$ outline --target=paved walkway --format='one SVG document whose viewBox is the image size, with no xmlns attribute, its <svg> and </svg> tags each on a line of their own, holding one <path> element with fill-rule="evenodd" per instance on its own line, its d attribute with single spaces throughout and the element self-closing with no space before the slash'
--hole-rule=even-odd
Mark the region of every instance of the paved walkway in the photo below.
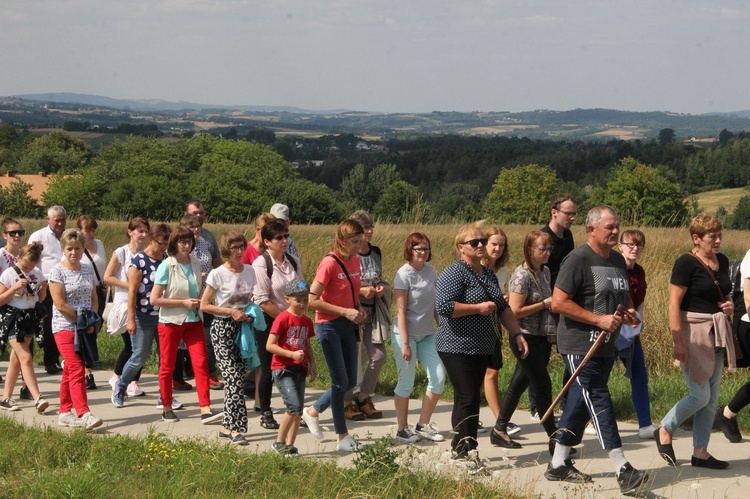
<svg viewBox="0 0 750 499">
<path fill-rule="evenodd" d="M 513 420 L 523 428 L 514 438 L 523 445 L 523 449 L 509 450 L 491 446 L 488 433 L 479 434 L 479 451 L 482 458 L 488 460 L 488 474 L 479 479 L 528 492 L 536 497 L 566 497 L 604 498 L 621 496 L 609 460 L 594 436 L 585 436 L 576 467 L 593 476 L 594 482 L 585 486 L 548 481 L 542 476 L 549 461 L 546 437 L 539 424 L 530 420 L 527 411 L 519 410 Z M 750 438 L 738 444 L 730 444 L 719 432 L 713 435 L 709 449 L 716 457 L 730 462 L 730 469 L 718 471 L 692 468 L 689 461 L 692 443 L 690 432 L 679 431 L 674 442 L 678 463 L 677 467 L 668 466 L 658 455 L 653 440 L 639 440 L 636 425 L 621 422 L 620 427 L 626 456 L 636 468 L 650 468 L 652 478 L 648 488 L 648 497 L 682 498 L 745 498 L 750 490 Z M 98 389 L 89 392 L 89 403 L 93 413 L 104 420 L 99 434 L 145 435 L 151 427 L 168 435 L 216 439 L 217 425 L 201 425 L 196 392 L 177 392 L 177 398 L 186 406 L 176 413 L 182 419 L 177 423 L 165 423 L 160 421 L 160 411 L 155 409 L 158 386 L 156 375 L 144 375 L 141 385 L 148 395 L 128 399 L 124 408 L 117 409 L 110 402 L 111 391 L 107 381 L 113 373 L 105 371 L 94 371 Z M 51 405 L 44 415 L 37 415 L 31 401 L 17 401 L 17 387 L 14 396 L 22 410 L 17 412 L 0 412 L 2 416 L 37 425 L 57 425 L 59 376 L 49 376 L 40 367 L 37 371 L 41 389 Z M 391 398 L 375 396 L 372 400 L 384 413 L 383 419 L 349 423 L 350 433 L 364 442 L 395 434 L 395 413 Z M 335 435 L 328 431 L 324 440 L 316 441 L 306 429 L 301 429 L 296 445 L 306 458 L 335 459 L 342 467 L 350 464 L 354 456 L 335 450 Z M 430 469 L 454 470 L 447 464 L 450 446 L 447 437 L 446 442 L 437 443 L 420 441 L 409 448 L 418 451 L 412 465 Z M 247 451 L 264 452 L 269 450 L 277 432 L 261 428 L 258 414 L 250 413 Z M 448 438 L 451 404 L 440 401 L 433 420 Z M 211 391 L 214 409 L 221 410 L 223 391 Z M 412 400 L 409 423 L 415 424 L 421 402 Z M 481 419 L 490 429 L 494 420 L 488 408 L 482 407 Z M 321 416 L 321 423 L 329 430 L 333 428 L 330 411 Z M 274 388 L 273 407 L 282 407 L 281 400 Z M 7 362 L 0 362 L 0 373 L 6 373 Z M 314 400 L 319 392 L 308 392 L 308 401 Z"/>
</svg>

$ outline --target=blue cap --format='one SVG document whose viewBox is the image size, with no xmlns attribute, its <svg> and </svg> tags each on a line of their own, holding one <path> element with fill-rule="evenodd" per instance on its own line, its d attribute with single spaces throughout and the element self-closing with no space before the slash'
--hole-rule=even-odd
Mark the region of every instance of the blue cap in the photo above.
<svg viewBox="0 0 750 499">
<path fill-rule="evenodd" d="M 309 286 L 303 280 L 295 279 L 286 284 L 285 289 L 285 296 L 299 296 L 308 295 L 310 292 Z"/>
</svg>

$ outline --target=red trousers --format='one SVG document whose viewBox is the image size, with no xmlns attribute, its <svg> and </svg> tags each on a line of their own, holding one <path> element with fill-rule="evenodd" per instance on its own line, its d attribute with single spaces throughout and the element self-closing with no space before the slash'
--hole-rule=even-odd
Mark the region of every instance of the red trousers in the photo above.
<svg viewBox="0 0 750 499">
<path fill-rule="evenodd" d="M 199 404 L 201 407 L 210 405 L 209 389 L 209 377 L 204 333 L 202 321 L 196 322 L 186 322 L 180 325 L 159 322 L 158 327 L 160 354 L 159 383 L 161 397 L 164 408 L 169 408 L 172 403 L 173 394 L 172 375 L 174 371 L 177 353 L 180 341 L 183 340 L 188 348 L 193 368 Z"/>
<path fill-rule="evenodd" d="M 74 406 L 76 414 L 79 418 L 90 411 L 87 402 L 87 397 L 85 377 L 85 368 L 83 360 L 75 351 L 74 346 L 74 338 L 75 332 L 71 330 L 62 330 L 57 332 L 53 335 L 55 342 L 60 353 L 64 360 L 59 396 L 60 400 L 60 413 L 70 412 Z"/>
</svg>

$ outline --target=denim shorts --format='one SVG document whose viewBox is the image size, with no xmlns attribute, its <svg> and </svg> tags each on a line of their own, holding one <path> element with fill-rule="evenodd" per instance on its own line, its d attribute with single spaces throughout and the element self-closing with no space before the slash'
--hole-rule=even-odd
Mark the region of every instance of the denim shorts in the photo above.
<svg viewBox="0 0 750 499">
<path fill-rule="evenodd" d="M 293 368 L 272 370 L 272 375 L 273 379 L 285 405 L 287 414 L 301 415 L 304 406 L 305 386 L 307 372 L 299 366 Z"/>
</svg>

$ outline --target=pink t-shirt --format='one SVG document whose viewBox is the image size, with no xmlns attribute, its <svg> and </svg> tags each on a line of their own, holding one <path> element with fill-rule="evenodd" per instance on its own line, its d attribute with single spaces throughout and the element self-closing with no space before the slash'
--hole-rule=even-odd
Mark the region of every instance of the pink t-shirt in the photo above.
<svg viewBox="0 0 750 499">
<path fill-rule="evenodd" d="M 320 297 L 326 303 L 346 308 L 356 308 L 356 303 L 353 302 L 352 287 L 338 262 L 330 256 L 326 256 L 318 266 L 314 280 L 326 286 Z M 353 296 L 359 296 L 361 286 L 359 257 L 355 255 L 346 260 L 340 259 L 347 270 L 350 279 L 354 287 Z M 325 322 L 338 319 L 339 315 L 324 313 L 316 310 L 315 322 Z"/>
<path fill-rule="evenodd" d="M 252 244 L 248 243 L 245 251 L 242 256 L 241 261 L 243 264 L 252 265 L 256 258 L 257 258 L 262 254 L 254 248 Z"/>
<path fill-rule="evenodd" d="M 310 318 L 305 315 L 301 316 L 296 316 L 285 310 L 278 315 L 274 321 L 269 334 L 279 335 L 277 344 L 285 350 L 292 351 L 302 350 L 309 351 L 309 339 L 315 335 L 314 330 L 314 326 Z M 271 367 L 272 370 L 289 368 L 296 365 L 303 367 L 307 372 L 309 363 L 307 355 L 301 363 L 287 357 L 284 357 L 272 354 Z"/>
</svg>

